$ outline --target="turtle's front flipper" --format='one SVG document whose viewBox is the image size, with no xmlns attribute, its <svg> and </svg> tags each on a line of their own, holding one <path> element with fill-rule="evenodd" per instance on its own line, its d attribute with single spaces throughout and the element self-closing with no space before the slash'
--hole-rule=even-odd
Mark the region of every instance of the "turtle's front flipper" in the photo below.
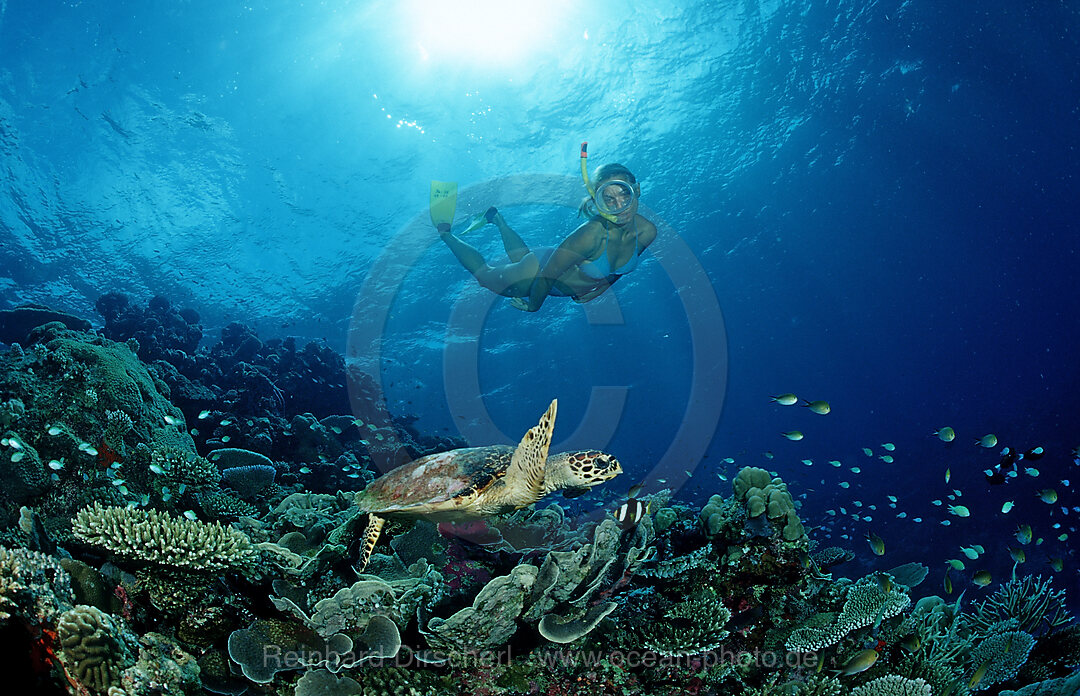
<svg viewBox="0 0 1080 696">
<path fill-rule="evenodd" d="M 519 508 L 534 503 L 544 495 L 545 467 L 557 411 L 557 400 L 553 400 L 537 425 L 527 431 L 514 452 L 506 474 L 506 481 L 514 481 L 520 493 L 516 502 Z"/>
<path fill-rule="evenodd" d="M 358 573 L 363 572 L 368 563 L 386 520 L 373 514 L 369 514 L 369 520 L 364 532 L 361 552 L 355 568 Z"/>
</svg>

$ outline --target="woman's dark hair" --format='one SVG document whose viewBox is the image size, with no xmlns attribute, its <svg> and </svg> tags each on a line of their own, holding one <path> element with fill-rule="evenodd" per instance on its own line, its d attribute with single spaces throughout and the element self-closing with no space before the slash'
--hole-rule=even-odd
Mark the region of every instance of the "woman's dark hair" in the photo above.
<svg viewBox="0 0 1080 696">
<path fill-rule="evenodd" d="M 636 178 L 630 170 L 623 165 L 616 163 L 608 163 L 599 166 L 595 169 L 592 175 L 591 180 L 594 185 L 606 180 L 614 178 L 618 178 L 626 180 L 630 184 L 637 184 Z"/>
</svg>

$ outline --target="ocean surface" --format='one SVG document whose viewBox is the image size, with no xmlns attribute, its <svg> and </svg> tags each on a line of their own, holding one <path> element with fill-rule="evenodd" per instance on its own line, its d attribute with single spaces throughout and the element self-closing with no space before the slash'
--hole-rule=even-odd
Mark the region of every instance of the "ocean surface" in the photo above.
<svg viewBox="0 0 1080 696">
<path fill-rule="evenodd" d="M 263 339 L 318 340 L 376 379 L 392 415 L 415 417 L 417 429 L 478 444 L 514 443 L 558 397 L 554 450 L 581 445 L 615 453 L 626 471 L 594 505 L 609 505 L 639 481 L 699 507 L 747 465 L 768 468 L 787 482 L 812 540 L 856 551 L 852 576 L 914 560 L 929 565 L 931 590 L 941 587 L 944 562 L 977 543 L 988 551 L 952 580 L 975 596 L 974 569 L 1008 579 L 1018 524 L 1033 527 L 1023 572 L 1052 576 L 1074 605 L 1080 594 L 1075 528 L 1080 520 L 1080 359 L 1080 252 L 1080 12 L 1075 3 L 724 0 L 717 2 L 544 3 L 523 11 L 515 3 L 190 1 L 168 3 L 0 0 L 0 310 L 35 302 L 103 324 L 94 302 L 106 292 L 123 292 L 142 305 L 155 295 L 198 312 L 208 347 L 232 321 L 250 326 Z M 642 212 L 660 231 L 639 268 L 586 306 L 555 297 L 530 315 L 480 287 L 440 242 L 427 216 L 431 180 L 458 182 L 456 232 L 492 204 L 530 244 L 554 246 L 579 224 L 581 142 L 588 141 L 589 165 L 620 161 L 641 181 Z M 1046 456 L 1021 462 L 1017 477 L 994 487 L 984 477 L 1007 446 L 1021 452 L 1043 446 Z M 494 226 L 464 236 L 492 261 L 504 255 Z M 826 416 L 769 399 L 787 393 L 832 405 Z M 875 557 L 863 538 L 871 531 L 886 541 L 887 557 Z M 956 430 L 952 443 L 933 435 L 945 425 Z M 993 448 L 975 441 L 996 434 Z"/>
</svg>

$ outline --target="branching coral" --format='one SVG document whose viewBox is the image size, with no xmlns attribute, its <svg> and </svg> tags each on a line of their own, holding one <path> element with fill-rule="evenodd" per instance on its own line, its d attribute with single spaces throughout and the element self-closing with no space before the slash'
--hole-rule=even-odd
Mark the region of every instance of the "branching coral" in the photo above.
<svg viewBox="0 0 1080 696">
<path fill-rule="evenodd" d="M 693 655 L 713 650 L 721 645 L 728 632 L 725 627 L 732 613 L 723 604 L 722 599 L 713 588 L 703 588 L 692 596 L 668 609 L 661 620 L 636 627 L 643 646 L 663 656 Z"/>
<path fill-rule="evenodd" d="M 105 549 L 118 557 L 201 572 L 214 572 L 232 569 L 244 569 L 255 559 L 256 551 L 247 536 L 240 532 L 217 523 L 208 524 L 192 520 L 175 519 L 154 510 L 147 511 L 96 504 L 80 511 L 73 522 L 73 534 L 85 543 Z"/>
<path fill-rule="evenodd" d="M 851 696 L 931 696 L 931 685 L 922 679 L 909 679 L 896 675 L 888 675 L 873 680 L 851 691 Z"/>
<path fill-rule="evenodd" d="M 850 632 L 858 628 L 873 625 L 899 614 L 911 603 L 908 595 L 894 588 L 886 589 L 878 579 L 867 577 L 861 579 L 850 587 L 842 610 L 835 623 L 824 627 L 814 627 L 806 626 L 795 629 L 788 638 L 787 648 L 794 652 L 811 652 L 834 644 Z"/>
<path fill-rule="evenodd" d="M 921 599 L 910 614 L 897 629 L 900 636 L 912 635 L 919 646 L 915 653 L 918 658 L 930 665 L 952 665 L 960 661 L 963 655 L 968 653 L 975 640 L 976 635 L 960 609 L 959 602 L 950 605 L 938 597 L 932 596 Z"/>
<path fill-rule="evenodd" d="M 1069 622 L 1073 619 L 1066 608 L 1064 590 L 1052 591 L 1050 578 L 1024 576 L 1021 580 L 1014 576 L 1008 582 L 1002 585 L 986 600 L 975 605 L 975 609 L 970 618 L 972 624 L 983 631 L 996 623 L 1012 618 L 1018 620 L 1018 629 L 1036 635 L 1042 630 L 1051 630 Z"/>
<path fill-rule="evenodd" d="M 161 446 L 153 449 L 151 453 L 151 468 L 162 471 L 163 479 L 175 485 L 183 484 L 194 489 L 215 488 L 221 480 L 221 474 L 217 467 L 208 460 L 185 448 L 173 446 Z"/>
</svg>

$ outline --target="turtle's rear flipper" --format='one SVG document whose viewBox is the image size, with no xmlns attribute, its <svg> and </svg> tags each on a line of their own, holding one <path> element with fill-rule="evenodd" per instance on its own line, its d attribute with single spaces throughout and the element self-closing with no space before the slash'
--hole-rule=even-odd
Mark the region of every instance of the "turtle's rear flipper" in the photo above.
<svg viewBox="0 0 1080 696">
<path fill-rule="evenodd" d="M 386 520 L 373 514 L 369 514 L 369 520 L 364 532 L 361 552 L 358 560 L 356 564 L 356 572 L 363 572 L 368 563 Z"/>
</svg>

